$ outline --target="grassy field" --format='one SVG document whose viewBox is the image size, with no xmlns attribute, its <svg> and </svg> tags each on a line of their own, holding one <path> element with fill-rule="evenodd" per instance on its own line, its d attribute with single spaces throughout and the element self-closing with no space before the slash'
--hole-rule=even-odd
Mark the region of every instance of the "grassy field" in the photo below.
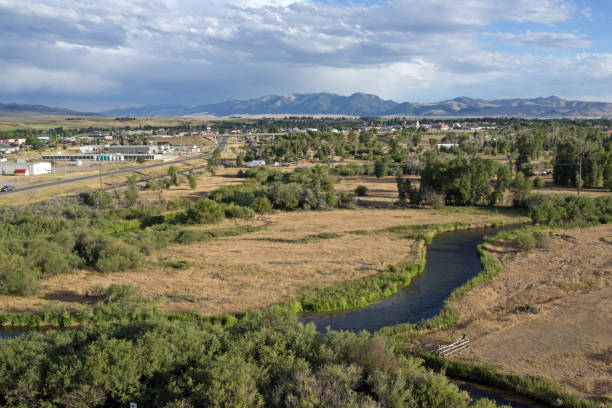
<svg viewBox="0 0 612 408">
<path fill-rule="evenodd" d="M 87 301 L 86 294 L 98 285 L 107 286 L 113 283 L 130 284 L 142 292 L 147 298 L 161 298 L 163 310 L 176 311 L 197 310 L 205 316 L 245 311 L 283 302 L 305 294 L 317 287 L 373 276 L 385 271 L 392 265 L 411 263 L 416 259 L 415 241 L 407 238 L 401 230 L 390 232 L 388 228 L 412 224 L 446 223 L 458 221 L 487 224 L 498 220 L 510 221 L 515 217 L 477 208 L 462 208 L 457 210 L 350 210 L 281 212 L 259 217 L 251 221 L 240 221 L 240 225 L 265 226 L 264 230 L 244 235 L 188 245 L 173 246 L 151 256 L 137 270 L 107 275 L 83 270 L 69 276 L 59 276 L 43 281 L 43 291 L 35 298 L 0 296 L 0 312 L 32 311 L 57 302 L 64 305 L 73 305 Z M 236 221 L 227 221 L 213 228 L 234 228 Z"/>
<path fill-rule="evenodd" d="M 609 369 L 612 362 L 612 319 L 609 312 L 612 308 L 612 261 L 609 254 L 612 243 L 612 228 L 609 224 L 591 228 L 555 231 L 548 248 L 518 253 L 510 242 L 502 242 L 488 247 L 502 262 L 504 271 L 490 282 L 474 289 L 455 302 L 460 321 L 452 329 L 417 337 L 416 341 L 422 348 L 432 350 L 438 344 L 449 343 L 464 333 L 468 334 L 473 346 L 461 358 L 467 361 L 495 365 L 504 371 L 525 375 L 539 375 L 561 384 L 567 389 L 590 398 L 603 398 L 612 401 L 612 377 Z"/>
<path fill-rule="evenodd" d="M 77 117 L 71 117 L 71 120 L 66 120 L 67 116 L 61 115 L 53 115 L 51 116 L 4 117 L 0 117 L 0 131 L 8 131 L 18 129 L 36 129 L 45 130 L 60 127 L 67 129 L 76 129 L 92 127 L 99 128 L 122 128 L 126 126 L 135 127 L 139 127 L 150 126 L 154 127 L 167 126 L 175 126 L 185 124 L 197 125 L 206 124 L 211 122 L 210 117 L 170 118 L 135 118 L 135 120 L 125 121 L 115 120 L 115 117 L 99 116 Z"/>
</svg>

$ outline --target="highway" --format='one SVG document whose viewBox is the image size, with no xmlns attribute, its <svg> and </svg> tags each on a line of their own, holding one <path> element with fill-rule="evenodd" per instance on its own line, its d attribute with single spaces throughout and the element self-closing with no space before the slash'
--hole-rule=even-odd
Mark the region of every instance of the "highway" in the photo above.
<svg viewBox="0 0 612 408">
<path fill-rule="evenodd" d="M 102 173 L 102 177 L 112 176 L 129 173 L 137 172 L 148 169 L 172 165 L 201 159 L 205 159 L 211 156 L 213 152 L 209 152 L 197 156 L 160 163 L 149 164 L 131 168 Z M 94 175 L 82 176 L 78 177 L 68 178 L 39 185 L 29 186 L 18 188 L 11 192 L 0 193 L 1 196 L 37 190 L 86 180 L 97 179 L 101 176 L 97 174 Z M 230 136 L 220 136 L 220 141 L 217 146 L 220 152 L 224 152 L 227 148 Z"/>
</svg>

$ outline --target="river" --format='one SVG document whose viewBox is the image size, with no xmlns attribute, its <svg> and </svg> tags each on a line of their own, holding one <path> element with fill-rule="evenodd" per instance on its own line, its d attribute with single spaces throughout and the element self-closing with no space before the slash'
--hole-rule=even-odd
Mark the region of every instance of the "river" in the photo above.
<svg viewBox="0 0 612 408">
<path fill-rule="evenodd" d="M 470 230 L 461 230 L 438 234 L 427 249 L 425 272 L 411 282 L 409 286 L 401 289 L 394 295 L 361 309 L 341 312 L 302 314 L 299 319 L 303 323 L 313 322 L 322 332 L 328 327 L 334 330 L 360 331 L 365 330 L 373 332 L 383 327 L 406 323 L 416 323 L 436 316 L 442 309 L 444 302 L 454 289 L 462 285 L 480 272 L 481 266 L 476 247 L 483 241 L 485 236 L 494 234 L 499 230 L 491 229 L 474 229 Z"/>
<path fill-rule="evenodd" d="M 462 285 L 480 272 L 481 266 L 476 248 L 487 236 L 499 232 L 494 229 L 474 229 L 470 230 L 461 230 L 438 234 L 427 249 L 425 270 L 422 275 L 413 280 L 411 284 L 394 295 L 361 309 L 341 312 L 306 314 L 300 315 L 300 322 L 305 323 L 313 322 L 321 332 L 327 329 L 338 330 L 359 331 L 363 330 L 374 332 L 383 327 L 406 323 L 415 323 L 436 316 L 442 309 L 444 302 L 454 289 Z M 457 380 L 452 380 L 462 389 L 466 391 L 474 398 L 489 398 L 497 403 L 519 408 L 540 406 L 516 394 L 499 389 L 464 382 Z M 0 338 L 14 338 L 27 331 L 22 329 L 0 328 Z"/>
</svg>

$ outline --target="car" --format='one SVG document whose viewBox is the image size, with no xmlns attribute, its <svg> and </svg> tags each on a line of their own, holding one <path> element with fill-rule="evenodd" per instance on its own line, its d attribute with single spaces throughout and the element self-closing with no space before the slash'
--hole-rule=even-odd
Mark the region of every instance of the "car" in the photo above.
<svg viewBox="0 0 612 408">
<path fill-rule="evenodd" d="M 15 191 L 15 187 L 14 186 L 6 185 L 0 189 L 0 192 L 8 192 Z"/>
</svg>

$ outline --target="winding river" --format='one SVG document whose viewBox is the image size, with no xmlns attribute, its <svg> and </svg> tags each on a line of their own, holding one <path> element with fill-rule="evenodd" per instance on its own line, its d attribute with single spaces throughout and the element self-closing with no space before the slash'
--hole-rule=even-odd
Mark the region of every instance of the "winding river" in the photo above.
<svg viewBox="0 0 612 408">
<path fill-rule="evenodd" d="M 300 321 L 304 323 L 313 322 L 322 332 L 328 327 L 334 330 L 360 331 L 365 330 L 373 332 L 383 327 L 406 323 L 416 323 L 436 316 L 442 309 L 444 302 L 454 289 L 462 285 L 481 271 L 481 264 L 475 247 L 488 235 L 492 235 L 500 231 L 495 229 L 474 229 L 470 230 L 461 230 L 438 234 L 427 249 L 425 271 L 407 287 L 403 288 L 394 295 L 361 309 L 348 311 L 325 313 L 301 314 Z"/>
<path fill-rule="evenodd" d="M 476 248 L 488 236 L 495 235 L 500 229 L 483 229 L 461 230 L 438 234 L 427 249 L 425 270 L 422 275 L 413 280 L 411 284 L 392 296 L 361 309 L 341 312 L 301 314 L 300 319 L 302 323 L 313 322 L 319 331 L 325 331 L 328 327 L 333 330 L 344 330 L 356 332 L 364 330 L 374 332 L 383 327 L 406 323 L 415 323 L 434 317 L 442 310 L 444 302 L 454 289 L 462 285 L 482 271 Z M 469 393 L 472 398 L 488 398 L 499 404 L 516 408 L 543 407 L 515 393 L 501 389 L 451 379 L 461 389 Z"/>
<path fill-rule="evenodd" d="M 313 322 L 320 331 L 325 331 L 328 327 L 334 330 L 345 330 L 357 332 L 363 330 L 374 332 L 383 327 L 406 323 L 414 323 L 436 316 L 442 309 L 445 300 L 454 289 L 462 285 L 480 272 L 481 267 L 476 248 L 488 235 L 492 235 L 500 231 L 495 229 L 474 229 L 455 231 L 439 234 L 433 240 L 427 250 L 425 271 L 407 287 L 402 289 L 392 296 L 361 309 L 349 311 L 311 314 L 302 314 L 299 320 L 303 323 Z M 457 381 L 458 386 L 469 393 L 474 398 L 489 398 L 500 404 L 504 404 L 519 408 L 540 406 L 515 394 L 498 389 Z M 13 338 L 27 331 L 22 329 L 0 328 L 0 338 Z"/>
</svg>

